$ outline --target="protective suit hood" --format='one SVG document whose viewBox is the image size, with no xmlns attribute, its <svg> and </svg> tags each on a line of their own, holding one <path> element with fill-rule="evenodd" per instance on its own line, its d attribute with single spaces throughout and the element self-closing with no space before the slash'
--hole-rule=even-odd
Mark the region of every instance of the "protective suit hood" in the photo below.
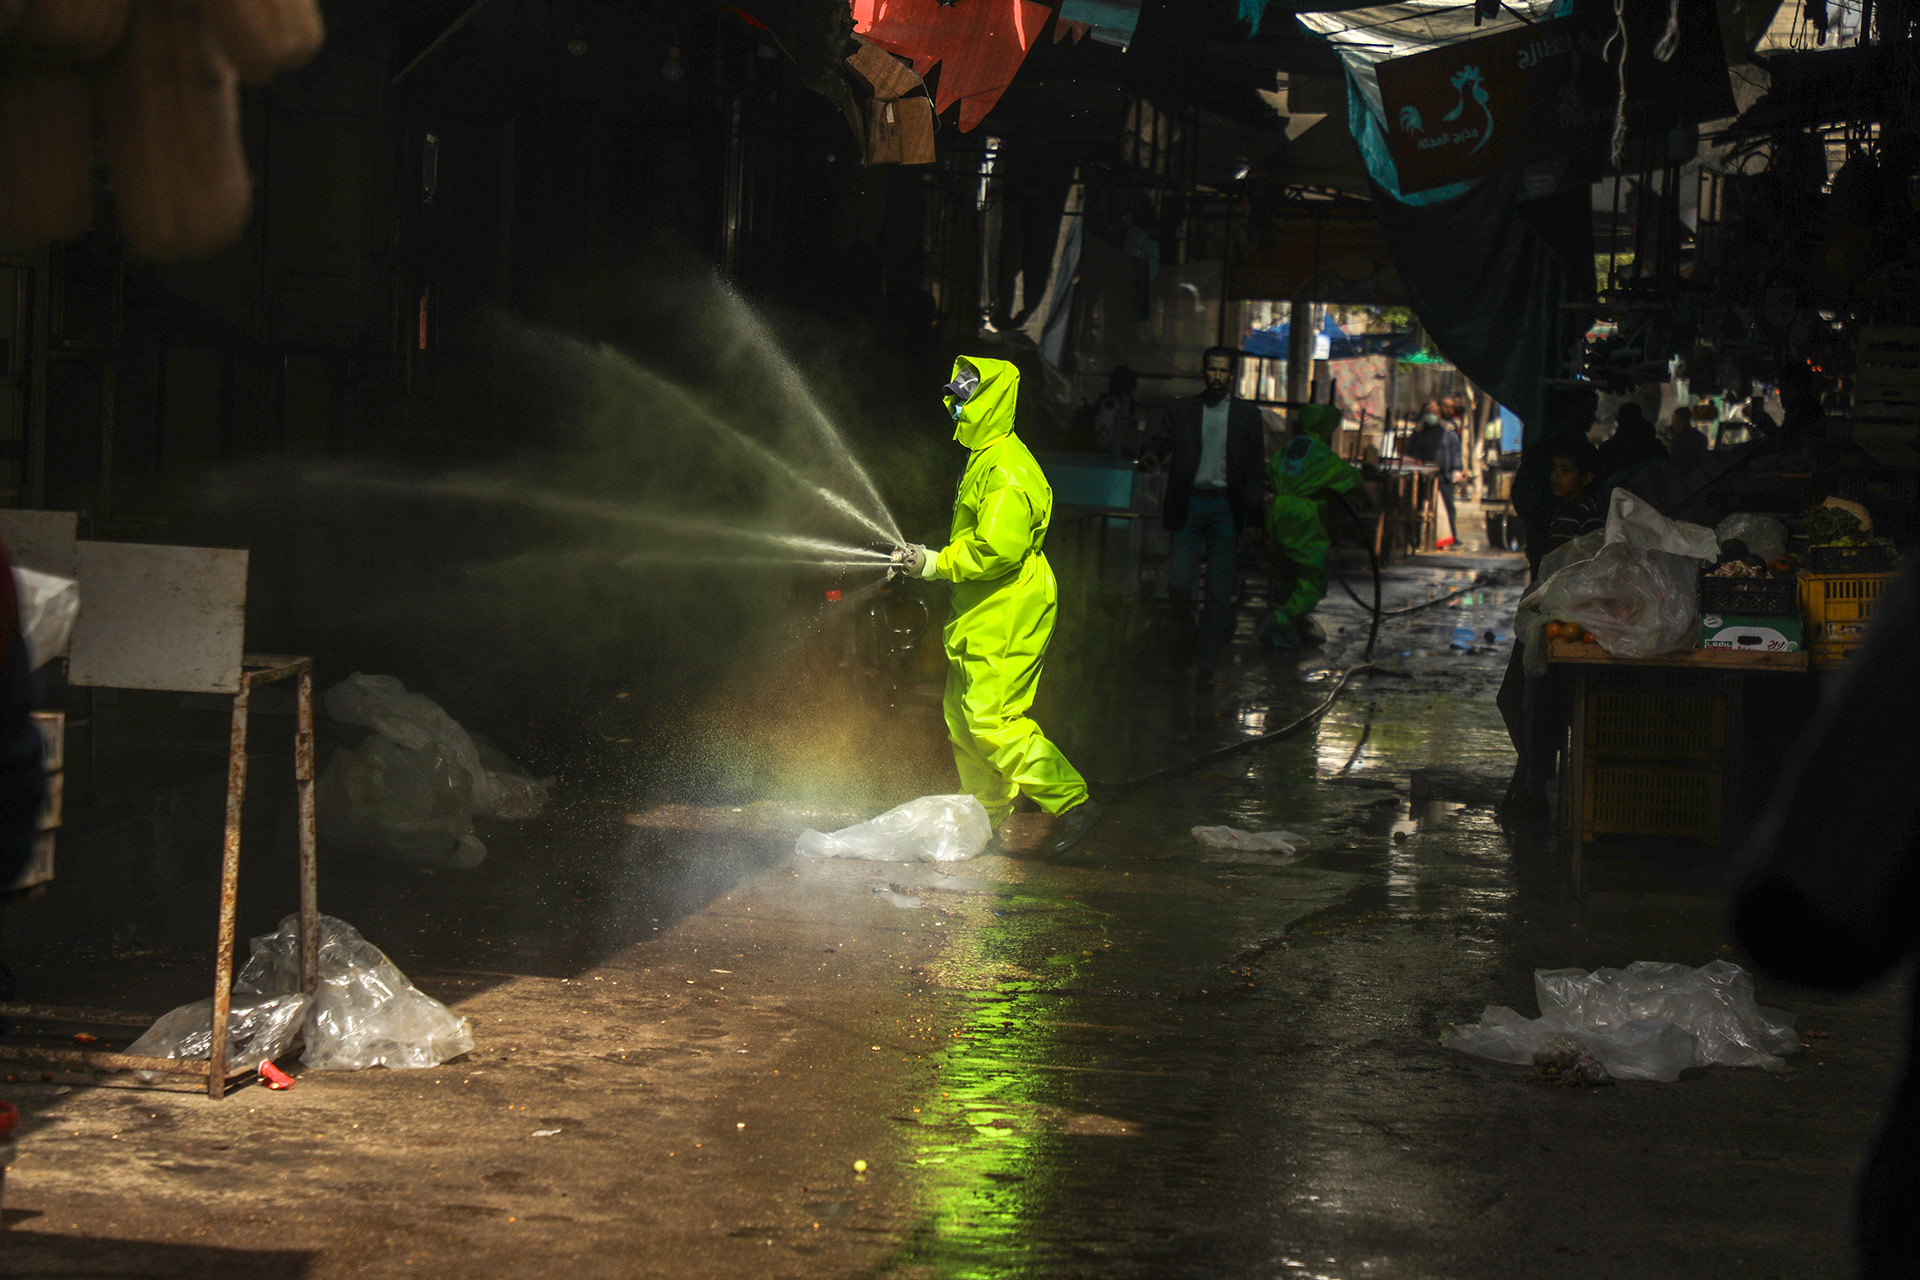
<svg viewBox="0 0 1920 1280">
<path fill-rule="evenodd" d="M 970 450 L 978 450 L 1012 433 L 1019 386 L 1019 369 L 1007 361 L 984 357 L 961 357 L 955 361 L 953 376 L 957 382 L 964 372 L 962 361 L 978 373 L 979 385 L 970 398 L 958 407 L 953 438 Z M 942 400 L 952 416 L 956 406 L 950 393 Z"/>
<path fill-rule="evenodd" d="M 1342 420 L 1341 412 L 1336 406 L 1329 404 L 1309 404 L 1299 408 L 1299 428 L 1324 444 L 1330 443 Z"/>
</svg>

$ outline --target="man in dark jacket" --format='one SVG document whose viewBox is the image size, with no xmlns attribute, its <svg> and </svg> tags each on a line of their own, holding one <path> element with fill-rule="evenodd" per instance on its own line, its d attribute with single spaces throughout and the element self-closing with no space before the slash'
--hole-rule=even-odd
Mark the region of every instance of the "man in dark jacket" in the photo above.
<svg viewBox="0 0 1920 1280">
<path fill-rule="evenodd" d="M 1169 578 L 1179 667 L 1194 664 L 1198 686 L 1210 686 L 1232 624 L 1232 602 L 1237 579 L 1239 539 L 1249 530 L 1259 529 L 1262 517 L 1264 432 L 1258 408 L 1232 395 L 1239 354 L 1230 348 L 1214 347 L 1203 355 L 1204 393 L 1172 403 L 1146 452 L 1163 460 L 1168 472 L 1162 522 L 1171 535 Z M 1193 622 L 1193 592 L 1203 559 L 1206 563 L 1205 587 L 1197 634 Z"/>
</svg>

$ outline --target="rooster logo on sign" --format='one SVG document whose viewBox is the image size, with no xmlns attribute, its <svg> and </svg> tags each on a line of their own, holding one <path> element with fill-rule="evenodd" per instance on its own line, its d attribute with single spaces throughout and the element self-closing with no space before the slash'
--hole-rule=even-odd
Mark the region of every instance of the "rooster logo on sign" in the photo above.
<svg viewBox="0 0 1920 1280">
<path fill-rule="evenodd" d="M 1410 135 L 1419 135 L 1424 134 L 1424 128 L 1420 112 L 1416 107 L 1409 105 L 1401 108 L 1398 117 L 1399 127 L 1406 133 Z"/>
<path fill-rule="evenodd" d="M 1485 115 L 1486 121 L 1479 140 L 1469 153 L 1477 152 L 1485 146 L 1493 134 L 1495 122 L 1489 105 L 1490 98 L 1483 84 L 1481 72 L 1477 66 L 1469 65 L 1464 67 L 1449 80 L 1459 95 L 1455 107 L 1442 118 L 1446 122 L 1451 123 L 1460 119 L 1465 110 L 1470 86 L 1472 99 L 1479 105 Z"/>
</svg>

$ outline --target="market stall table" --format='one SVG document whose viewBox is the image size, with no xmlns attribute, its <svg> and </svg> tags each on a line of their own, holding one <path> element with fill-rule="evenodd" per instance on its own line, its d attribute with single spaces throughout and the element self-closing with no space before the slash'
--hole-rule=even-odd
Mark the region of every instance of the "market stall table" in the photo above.
<svg viewBox="0 0 1920 1280">
<path fill-rule="evenodd" d="M 1576 892 L 1582 888 L 1584 844 L 1597 835 L 1612 834 L 1695 838 L 1711 846 L 1721 846 L 1733 795 L 1726 780 L 1742 775 L 1743 738 L 1742 683 L 1751 676 L 1806 675 L 1808 653 L 1701 648 L 1641 659 L 1617 658 L 1595 644 L 1555 639 L 1548 644 L 1548 661 L 1568 668 L 1572 677 L 1570 732 L 1560 778 L 1561 834 Z"/>
</svg>

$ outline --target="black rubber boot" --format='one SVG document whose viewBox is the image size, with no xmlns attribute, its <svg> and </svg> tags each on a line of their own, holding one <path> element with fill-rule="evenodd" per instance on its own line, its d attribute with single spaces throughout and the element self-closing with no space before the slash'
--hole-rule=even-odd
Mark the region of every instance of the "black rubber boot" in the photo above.
<svg viewBox="0 0 1920 1280">
<path fill-rule="evenodd" d="M 1049 856 L 1057 856 L 1070 850 L 1078 844 L 1098 821 L 1102 815 L 1101 807 L 1089 797 L 1060 815 L 1054 838 L 1048 849 Z"/>
</svg>

